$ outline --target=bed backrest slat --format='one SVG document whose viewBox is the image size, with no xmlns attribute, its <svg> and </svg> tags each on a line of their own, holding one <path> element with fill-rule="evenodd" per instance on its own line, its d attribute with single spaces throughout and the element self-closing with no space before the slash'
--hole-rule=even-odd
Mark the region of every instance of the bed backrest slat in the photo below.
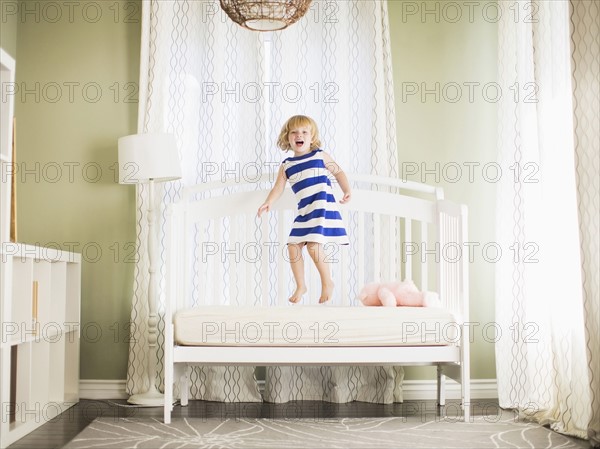
<svg viewBox="0 0 600 449">
<path fill-rule="evenodd" d="M 238 256 L 237 254 L 239 250 L 239 240 L 233 240 L 239 238 L 235 228 L 235 234 L 233 231 L 231 237 L 231 244 L 230 249 L 236 252 L 235 257 L 227 257 L 226 262 L 228 266 L 228 277 L 229 303 L 239 305 L 240 303 L 240 282 L 238 270 L 236 268 L 236 260 Z M 235 227 L 237 228 L 237 222 Z"/>
<path fill-rule="evenodd" d="M 210 237 L 208 220 L 201 220 L 197 225 L 194 242 L 195 244 L 194 248 L 196 252 L 193 256 L 196 256 L 189 260 L 193 263 L 194 291 L 187 292 L 191 295 L 196 294 L 198 304 L 204 304 L 208 303 L 208 290 L 206 285 L 204 285 L 205 281 L 209 276 L 209 272 L 210 264 L 204 263 L 204 260 L 208 257 L 207 255 L 209 246 L 208 245 L 211 241 Z"/>
<path fill-rule="evenodd" d="M 379 214 L 373 214 L 373 270 L 374 274 L 373 277 L 374 281 L 379 282 L 382 280 L 381 269 L 382 247 L 383 243 L 381 237 L 381 222 Z"/>
<path fill-rule="evenodd" d="M 405 268 L 404 279 L 412 279 L 412 263 L 415 245 L 412 238 L 412 220 L 407 217 L 404 221 L 404 248 L 402 252 L 405 262 Z"/>
<path fill-rule="evenodd" d="M 236 223 L 239 227 L 238 231 L 241 241 L 237 243 L 241 253 L 236 258 L 236 263 L 230 268 L 236 272 L 236 276 L 239 281 L 239 285 L 236 291 L 238 297 L 236 298 L 237 304 L 243 304 L 247 303 L 247 288 L 252 288 L 256 292 L 252 303 L 259 305 L 263 300 L 261 291 L 257 290 L 254 278 L 261 279 L 262 275 L 262 267 L 260 263 L 260 250 L 256 238 L 260 230 L 256 224 L 252 215 L 244 216 Z M 247 268 L 254 265 L 254 273 Z"/>
<path fill-rule="evenodd" d="M 167 237 L 167 252 L 171 254 L 166 267 L 185 266 L 193 263 L 191 255 L 186 255 L 182 248 L 194 248 L 193 236 L 191 230 L 187 225 L 184 213 L 174 214 L 171 209 L 168 212 L 167 226 L 169 234 Z M 183 278 L 183 282 L 176 283 L 172 292 L 178 291 L 176 298 L 179 302 L 188 297 L 192 302 L 197 299 L 192 296 L 195 280 L 193 277 L 192 270 L 187 269 L 180 272 Z M 190 230 L 179 235 L 179 239 L 175 241 L 171 240 L 172 234 L 176 231 L 170 231 L 173 230 L 189 229 Z M 180 256 L 176 266 L 173 262 L 173 258 L 173 257 Z M 181 210 L 183 205 L 173 205 L 173 207 L 178 206 Z M 169 278 L 167 275 L 167 283 L 169 283 Z"/>
<path fill-rule="evenodd" d="M 278 296 L 278 305 L 282 305 L 286 303 L 288 298 L 284 292 L 286 292 L 287 276 L 289 269 L 289 260 L 286 260 L 286 254 L 287 250 L 285 238 L 285 228 L 284 224 L 285 220 L 285 215 L 283 210 L 277 212 L 277 217 L 278 239 L 276 248 L 277 260 L 277 274 Z M 287 259 L 289 259 L 288 255 Z"/>
<path fill-rule="evenodd" d="M 269 285 L 268 260 L 268 255 L 269 247 L 260 242 L 268 241 L 267 226 L 268 220 L 261 220 L 255 215 L 248 217 L 247 228 L 251 230 L 251 240 L 253 247 L 250 260 L 252 265 L 255 267 L 258 284 L 259 296 L 253 300 L 255 305 L 268 305 L 269 301 L 269 294 L 272 287 Z"/>
<path fill-rule="evenodd" d="M 397 270 L 396 262 L 399 251 L 398 246 L 398 241 L 396 229 L 396 217 L 392 215 L 387 216 L 389 221 L 387 242 L 389 247 L 388 254 L 388 260 L 387 279 L 396 279 L 401 278 Z"/>
<path fill-rule="evenodd" d="M 429 252 L 423 254 L 419 257 L 420 265 L 420 288 L 422 291 L 426 291 L 429 289 L 428 282 L 428 257 L 436 257 L 430 253 L 436 250 L 435 246 L 431 245 L 428 239 L 428 224 L 424 222 L 420 223 L 421 244 L 420 248 L 422 253 L 425 249 Z"/>
<path fill-rule="evenodd" d="M 353 299 L 350 295 L 348 286 L 349 280 L 349 270 L 344 268 L 349 266 L 347 247 L 341 247 L 338 252 L 335 258 L 332 262 L 334 263 L 338 260 L 340 261 L 340 265 L 337 267 L 335 267 L 335 271 L 339 271 L 340 276 L 341 280 L 341 284 L 339 287 L 341 290 L 341 297 Z"/>
<path fill-rule="evenodd" d="M 213 240 L 217 245 L 216 249 L 218 253 L 217 259 L 220 259 L 221 263 L 213 263 L 214 275 L 211 280 L 214 284 L 216 288 L 214 293 L 212 296 L 212 304 L 219 305 L 226 302 L 223 296 L 224 290 L 223 276 L 227 267 L 222 263 L 224 255 L 224 248 L 222 245 L 224 242 L 223 238 L 222 219 L 214 219 Z M 208 287 L 209 282 L 208 278 L 205 283 Z"/>
<path fill-rule="evenodd" d="M 361 286 L 365 284 L 365 218 L 364 213 L 358 211 L 357 215 L 358 221 L 358 234 L 356 238 L 357 242 L 358 268 L 357 270 L 358 274 L 358 286 Z"/>
<path fill-rule="evenodd" d="M 251 215 L 243 216 L 243 219 L 236 224 L 241 227 L 237 230 L 237 234 L 242 241 L 232 241 L 231 245 L 238 245 L 240 253 L 236 255 L 236 259 L 234 264 L 230 265 L 230 269 L 235 272 L 239 282 L 236 292 L 239 296 L 236 299 L 236 304 L 245 305 L 247 300 L 247 292 L 256 290 L 256 285 L 249 261 L 254 260 L 254 253 L 256 246 L 253 242 L 255 242 L 255 229 Z M 261 300 L 259 295 L 257 301 Z"/>
<path fill-rule="evenodd" d="M 271 255 L 271 248 L 268 244 L 261 246 L 257 244 L 256 250 L 259 251 L 261 267 L 261 279 L 264 291 L 261 300 L 261 305 L 268 306 L 269 304 L 272 289 L 276 288 L 276 283 L 271 283 L 269 273 L 269 262 Z M 251 217 L 251 221 L 256 227 L 256 229 L 260 231 L 260 235 L 264 240 L 269 241 L 268 234 L 268 220 L 261 220 L 257 226 L 256 222 L 260 220 L 255 216 Z"/>
</svg>

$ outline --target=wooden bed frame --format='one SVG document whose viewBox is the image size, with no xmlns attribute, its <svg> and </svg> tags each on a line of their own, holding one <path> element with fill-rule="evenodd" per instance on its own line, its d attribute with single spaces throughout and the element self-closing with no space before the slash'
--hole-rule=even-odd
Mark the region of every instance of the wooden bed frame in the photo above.
<svg viewBox="0 0 600 449">
<path fill-rule="evenodd" d="M 279 365 L 437 365 L 437 396 L 439 406 L 445 405 L 445 376 L 460 382 L 462 405 L 465 423 L 470 419 L 470 381 L 469 336 L 465 325 L 469 319 L 468 268 L 466 257 L 461 256 L 467 241 L 467 207 L 444 199 L 442 189 L 428 185 L 396 179 L 367 176 L 349 176 L 353 189 L 351 202 L 340 207 L 345 223 L 352 217 L 357 231 L 354 240 L 353 258 L 357 273 L 355 292 L 366 282 L 393 279 L 413 279 L 422 290 L 438 291 L 443 306 L 452 312 L 461 331 L 457 340 L 444 346 L 384 346 L 332 347 L 317 345 L 307 347 L 289 346 L 178 346 L 174 339 L 173 315 L 179 310 L 190 307 L 191 303 L 204 304 L 208 301 L 197 296 L 216 297 L 208 291 L 210 285 L 195 286 L 189 269 L 194 257 L 190 248 L 199 248 L 204 240 L 211 241 L 211 235 L 222 234 L 221 222 L 226 217 L 230 242 L 259 242 L 270 237 L 265 218 L 256 218 L 257 208 L 264 200 L 271 186 L 266 174 L 257 183 L 215 182 L 185 189 L 182 199 L 169 207 L 167 214 L 167 248 L 164 373 L 165 381 L 164 423 L 170 423 L 174 399 L 173 388 L 175 380 L 180 382 L 181 406 L 188 404 L 188 365 L 245 365 L 256 366 Z M 265 275 L 274 271 L 262 259 L 248 264 L 236 260 L 228 272 L 235 272 L 244 294 L 252 294 L 257 305 L 269 306 L 269 282 L 253 280 L 249 270 L 260 270 Z M 270 214 L 278 214 L 277 239 L 284 248 L 290 222 L 284 214 L 297 209 L 291 190 L 287 189 Z M 283 292 L 288 288 L 281 280 L 289 269 L 289 263 L 278 259 L 275 280 Z M 336 263 L 343 276 L 350 258 L 344 253 Z M 340 285 L 341 297 L 347 298 L 350 293 L 348 279 Z M 207 278 L 223 284 L 222 277 L 208 274 Z M 217 228 L 209 232 L 206 224 L 212 220 Z M 236 303 L 231 299 L 222 301 L 218 298 L 211 303 Z M 346 305 L 356 305 L 356 298 L 350 298 Z M 279 305 L 284 305 L 288 296 L 282 295 Z M 214 292 L 224 291 L 221 284 Z"/>
</svg>

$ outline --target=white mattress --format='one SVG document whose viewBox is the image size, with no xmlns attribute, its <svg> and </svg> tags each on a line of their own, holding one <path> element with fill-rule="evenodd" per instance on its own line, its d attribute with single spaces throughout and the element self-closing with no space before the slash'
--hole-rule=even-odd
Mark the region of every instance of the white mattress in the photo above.
<svg viewBox="0 0 600 449">
<path fill-rule="evenodd" d="M 444 309 L 416 307 L 341 307 L 317 305 L 313 306 L 292 305 L 269 307 L 233 306 L 204 306 L 179 311 L 174 315 L 175 344 L 193 346 L 399 346 L 446 345 L 457 343 L 460 335 L 460 329 L 453 314 Z"/>
</svg>

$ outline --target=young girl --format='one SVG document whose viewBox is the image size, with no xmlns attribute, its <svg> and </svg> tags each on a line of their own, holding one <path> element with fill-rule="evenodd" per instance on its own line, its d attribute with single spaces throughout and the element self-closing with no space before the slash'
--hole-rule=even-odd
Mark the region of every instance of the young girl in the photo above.
<svg viewBox="0 0 600 449">
<path fill-rule="evenodd" d="M 321 144 L 316 123 L 309 117 L 298 115 L 290 118 L 282 127 L 277 144 L 283 151 L 293 150 L 294 156 L 285 159 L 279 169 L 276 181 L 265 201 L 258 209 L 258 216 L 271 210 L 271 206 L 283 193 L 286 181 L 289 181 L 298 201 L 298 213 L 293 225 L 288 241 L 288 248 L 291 266 L 297 289 L 288 300 L 293 303 L 298 302 L 306 291 L 304 276 L 304 262 L 302 254 L 303 247 L 307 246 L 308 253 L 315 264 L 321 278 L 322 290 L 319 303 L 323 303 L 331 299 L 334 286 L 322 246 L 329 242 L 344 245 L 349 243 L 332 190 L 331 183 L 327 175 L 329 171 L 335 178 L 344 194 L 339 203 L 347 203 L 351 197 L 351 190 L 347 177 L 331 157 L 320 149 Z"/>
</svg>

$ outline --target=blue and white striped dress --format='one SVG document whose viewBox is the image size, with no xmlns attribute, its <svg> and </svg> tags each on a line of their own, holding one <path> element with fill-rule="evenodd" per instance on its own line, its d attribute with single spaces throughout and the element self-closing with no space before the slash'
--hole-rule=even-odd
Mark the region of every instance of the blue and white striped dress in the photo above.
<svg viewBox="0 0 600 449">
<path fill-rule="evenodd" d="M 328 176 L 329 171 L 326 167 L 322 155 L 322 150 L 318 149 L 302 156 L 286 158 L 283 162 L 284 172 L 298 201 L 298 214 L 293 223 L 289 238 L 287 243 L 294 243 L 315 242 L 323 244 L 328 243 L 335 243 L 346 246 L 349 242 L 336 201 L 334 197 L 331 182 Z"/>
</svg>

